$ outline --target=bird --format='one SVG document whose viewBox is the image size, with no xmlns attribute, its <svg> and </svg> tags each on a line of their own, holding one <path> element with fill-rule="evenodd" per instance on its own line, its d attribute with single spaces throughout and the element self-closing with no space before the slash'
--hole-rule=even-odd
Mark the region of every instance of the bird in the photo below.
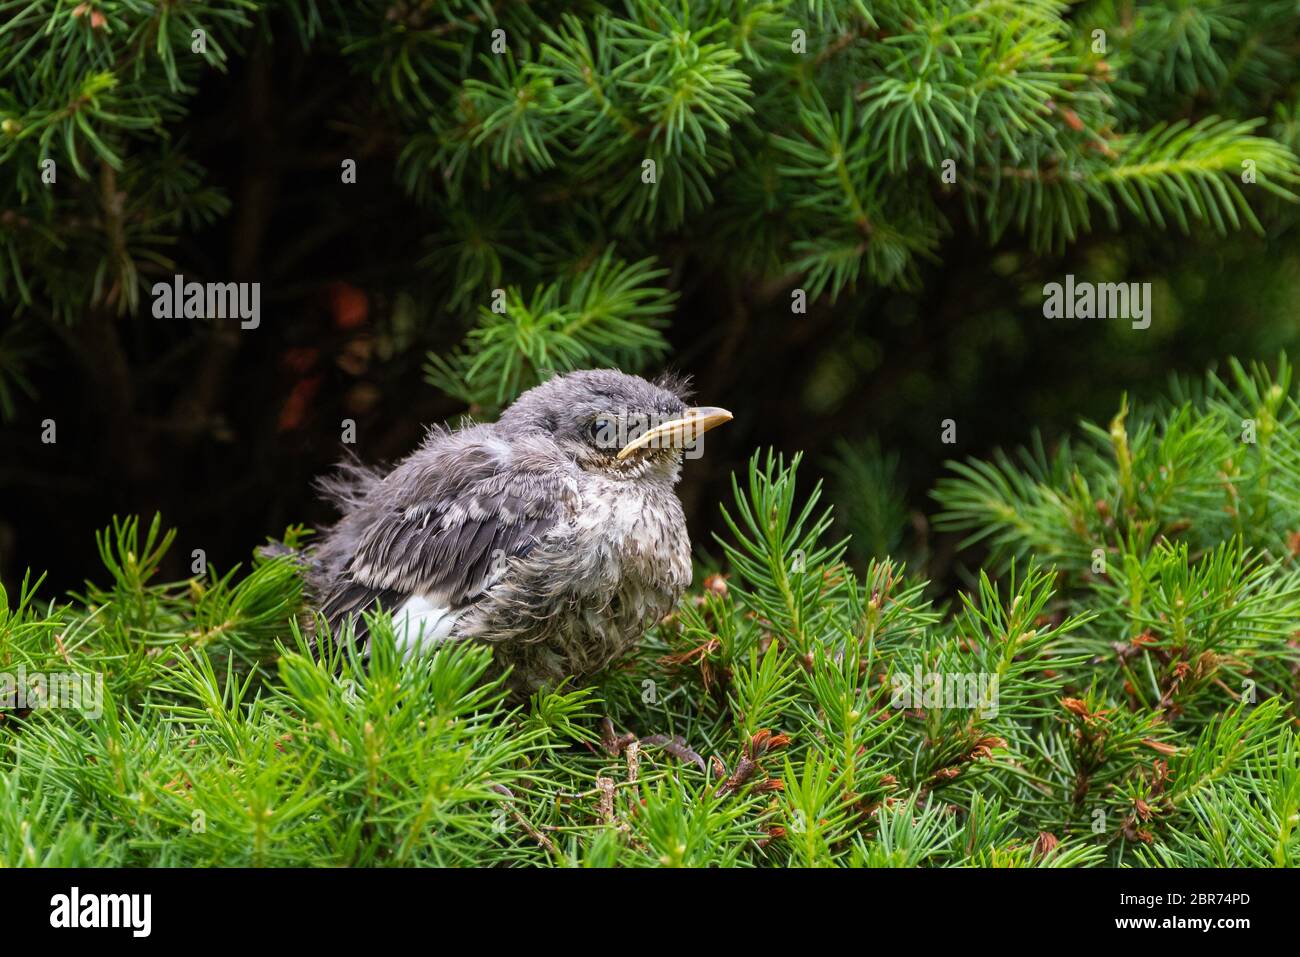
<svg viewBox="0 0 1300 957">
<path fill-rule="evenodd" d="M 686 456 L 697 457 L 704 433 L 734 418 L 725 408 L 688 405 L 690 380 L 670 373 L 652 381 L 613 369 L 590 369 L 557 374 L 519 395 L 493 422 L 431 428 L 417 448 L 388 472 L 351 460 L 317 485 L 339 509 L 342 517 L 319 537 L 307 575 L 309 592 L 331 642 L 344 635 L 367 656 L 370 638 L 365 612 L 390 611 L 399 648 L 407 659 L 445 642 L 472 641 L 492 647 L 491 671 L 517 700 L 595 674 L 635 648 L 646 631 L 668 615 L 692 580 L 692 551 L 683 509 L 676 490 Z"/>
</svg>

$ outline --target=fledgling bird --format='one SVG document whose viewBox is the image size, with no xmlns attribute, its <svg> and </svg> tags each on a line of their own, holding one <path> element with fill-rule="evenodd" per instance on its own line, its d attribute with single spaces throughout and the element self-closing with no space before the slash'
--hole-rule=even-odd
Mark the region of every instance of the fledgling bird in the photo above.
<svg viewBox="0 0 1300 957">
<path fill-rule="evenodd" d="M 319 610 L 337 637 L 351 620 L 357 642 L 369 641 L 362 613 L 380 606 L 392 612 L 395 631 L 406 652 L 441 641 L 476 640 L 493 646 L 495 669 L 511 668 L 507 684 L 517 697 L 598 671 L 633 648 L 645 632 L 671 610 L 691 579 L 691 551 L 683 510 L 675 492 L 686 448 L 696 448 L 700 434 L 733 418 L 725 409 L 686 406 L 687 382 L 669 376 L 652 382 L 613 370 L 587 370 L 556 376 L 521 395 L 494 423 L 432 429 L 420 447 L 386 474 L 350 463 L 320 486 L 344 513 L 319 543 L 307 576 Z"/>
</svg>

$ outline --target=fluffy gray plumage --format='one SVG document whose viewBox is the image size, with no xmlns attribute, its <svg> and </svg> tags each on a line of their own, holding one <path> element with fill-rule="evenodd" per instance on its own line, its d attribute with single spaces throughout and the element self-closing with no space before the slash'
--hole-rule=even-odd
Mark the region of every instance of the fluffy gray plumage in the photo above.
<svg viewBox="0 0 1300 957">
<path fill-rule="evenodd" d="M 646 380 L 608 369 L 559 375 L 525 393 L 493 423 L 431 430 L 420 447 L 386 474 L 352 463 L 321 485 L 344 513 L 317 546 L 308 579 L 318 607 L 336 636 L 350 619 L 357 641 L 369 640 L 360 614 L 380 605 L 393 612 L 409 643 L 469 639 L 492 644 L 496 668 L 512 667 L 507 683 L 516 694 L 523 694 L 601 669 L 634 647 L 646 630 L 671 610 L 691 579 L 690 545 L 681 505 L 675 493 L 683 455 L 679 448 L 646 448 L 618 460 L 618 448 L 597 440 L 594 425 L 615 416 L 675 418 L 685 411 L 686 383 L 675 379 Z"/>
</svg>

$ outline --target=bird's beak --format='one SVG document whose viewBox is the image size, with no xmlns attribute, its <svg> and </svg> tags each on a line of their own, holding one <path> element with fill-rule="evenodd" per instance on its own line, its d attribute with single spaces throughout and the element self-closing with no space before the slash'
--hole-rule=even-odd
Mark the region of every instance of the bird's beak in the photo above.
<svg viewBox="0 0 1300 957">
<path fill-rule="evenodd" d="M 617 459 L 622 460 L 635 450 L 646 447 L 661 447 L 682 448 L 690 445 L 703 433 L 727 422 L 734 418 L 728 410 L 714 407 L 687 408 L 681 417 L 668 421 L 648 430 L 626 445 L 617 454 Z"/>
</svg>

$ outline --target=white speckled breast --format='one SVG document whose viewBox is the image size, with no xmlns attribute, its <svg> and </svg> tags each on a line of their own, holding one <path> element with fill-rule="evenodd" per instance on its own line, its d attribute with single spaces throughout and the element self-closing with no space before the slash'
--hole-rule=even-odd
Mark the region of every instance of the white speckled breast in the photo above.
<svg viewBox="0 0 1300 957">
<path fill-rule="evenodd" d="M 605 667 L 634 648 L 645 632 L 670 612 L 691 580 L 691 555 L 683 511 L 669 481 L 635 484 L 588 474 L 580 490 L 580 504 L 571 521 L 547 534 L 528 556 L 512 564 L 511 572 L 457 624 L 452 637 L 473 637 L 493 644 L 496 664 L 513 668 L 508 682 L 516 692 L 529 693 L 542 687 L 555 686 L 567 676 L 586 676 Z"/>
</svg>

